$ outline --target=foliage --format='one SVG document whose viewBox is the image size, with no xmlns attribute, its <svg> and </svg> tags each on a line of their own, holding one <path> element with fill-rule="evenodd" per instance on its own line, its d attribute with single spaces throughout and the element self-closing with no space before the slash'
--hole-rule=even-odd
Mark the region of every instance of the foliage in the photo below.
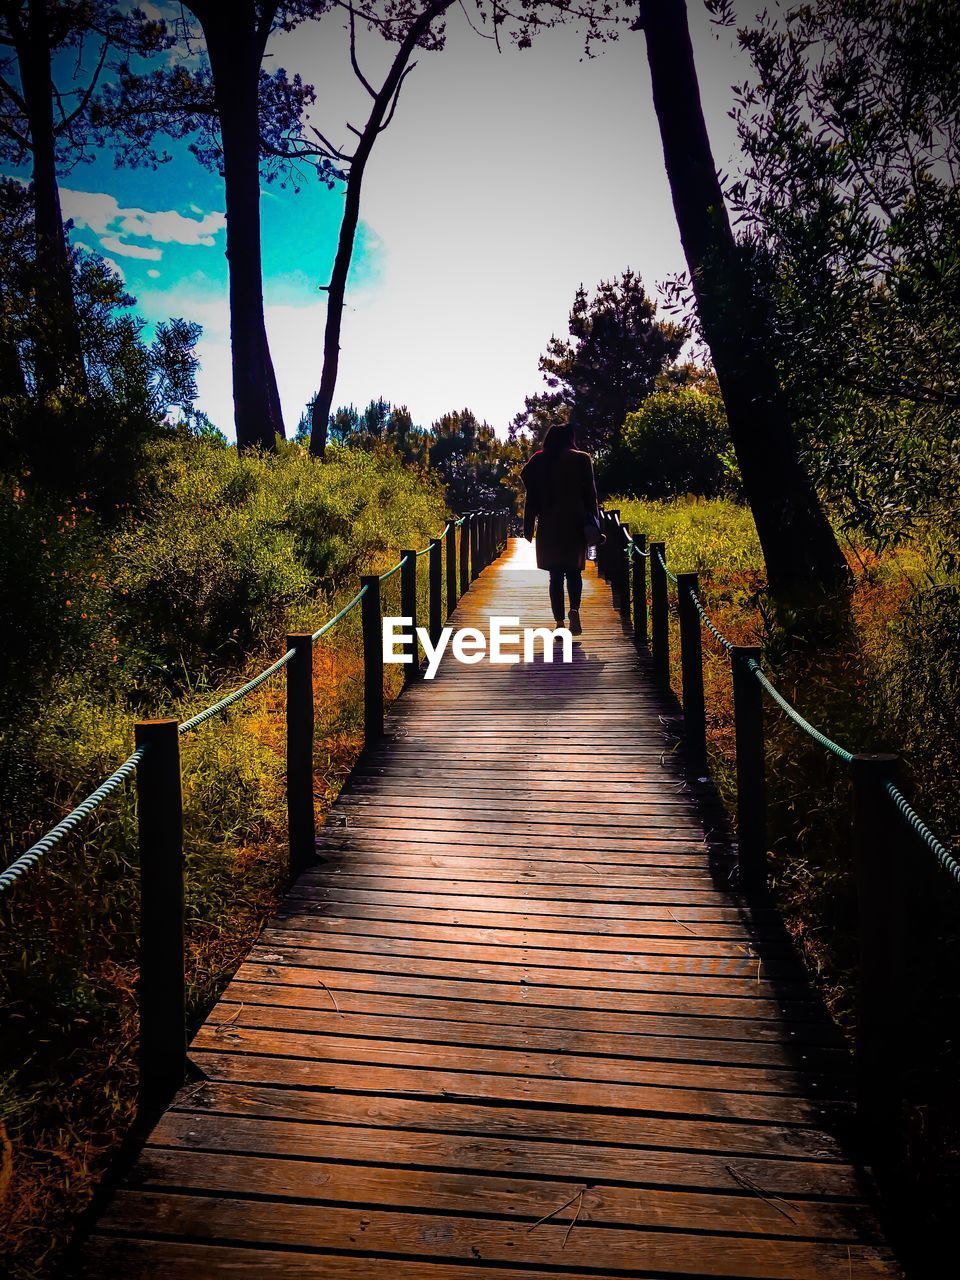
<svg viewBox="0 0 960 1280">
<path fill-rule="evenodd" d="M 516 476 L 522 461 L 522 452 L 513 440 L 501 441 L 489 424 L 480 422 L 469 408 L 447 413 L 426 429 L 414 424 L 409 409 L 380 398 L 372 400 L 362 413 L 353 405 L 342 406 L 329 416 L 328 440 L 358 449 L 391 452 L 407 464 L 434 474 L 444 487 L 448 507 L 459 513 L 473 510 L 514 508 L 517 499 Z M 305 442 L 309 440 L 311 423 L 309 407 L 301 420 L 296 439 Z"/>
<path fill-rule="evenodd" d="M 500 509 L 507 505 L 514 507 L 516 499 L 516 474 L 522 461 L 520 451 L 512 442 L 502 442 L 487 423 L 480 423 L 469 409 L 444 414 L 429 430 L 427 466 L 440 477 L 445 486 L 448 504 L 456 511 Z"/>
<path fill-rule="evenodd" d="M 678 356 L 686 334 L 680 326 L 656 320 L 656 305 L 647 295 L 640 278 L 628 269 L 617 279 L 601 282 L 592 298 L 582 286 L 578 287 L 568 321 L 570 339 L 552 337 L 538 364 L 550 391 L 526 398 L 525 409 L 513 420 L 511 435 L 530 434 L 537 442 L 554 421 L 569 421 L 575 430 L 580 446 L 600 453 L 613 470 L 618 460 L 624 420 L 653 391 L 657 377 Z"/>
<path fill-rule="evenodd" d="M 216 80 L 200 24 L 213 18 L 216 6 L 201 0 L 183 6 L 173 26 L 172 40 L 181 56 L 169 65 L 145 69 L 141 64 L 125 64 L 104 87 L 91 111 L 101 147 L 113 147 L 121 164 L 155 167 L 172 159 L 158 140 L 164 137 L 187 140 L 189 149 L 204 168 L 223 174 L 224 158 Z M 281 67 L 269 72 L 260 66 L 254 91 L 258 103 L 261 176 L 265 182 L 301 182 L 303 165 L 313 170 L 330 187 L 340 174 L 305 127 L 305 115 L 317 100 L 314 87 Z M 244 0 L 237 17 L 238 24 L 253 24 L 261 51 L 274 31 L 289 31 L 307 19 L 321 16 L 330 5 L 322 0 L 295 0 L 291 3 L 254 3 Z"/>
<path fill-rule="evenodd" d="M 750 81 L 739 88 L 735 116 L 746 159 L 744 178 L 730 188 L 741 222 L 765 271 L 776 314 L 780 370 L 819 482 L 848 526 L 862 529 L 878 548 L 911 537 L 921 521 L 943 527 L 942 565 L 957 563 L 960 478 L 960 324 L 960 199 L 955 180 L 960 162 L 958 59 L 960 55 L 960 5 L 919 0 L 818 0 L 812 4 L 768 11 L 738 36 L 753 65 Z"/>
<path fill-rule="evenodd" d="M 104 0 L 57 0 L 44 6 L 45 12 L 38 22 L 38 5 L 31 0 L 7 0 L 0 10 L 0 158 L 19 166 L 27 160 L 37 143 L 31 120 L 31 99 L 23 78 L 32 58 L 50 59 L 56 73 L 55 94 L 61 110 L 55 112 L 52 124 L 60 172 L 68 172 L 76 163 L 89 157 L 97 140 L 92 125 L 98 93 L 110 76 L 128 75 L 132 60 L 146 58 L 170 47 L 166 24 L 133 7 Z"/>
<path fill-rule="evenodd" d="M 286 631 L 313 629 L 356 591 L 358 573 L 388 567 L 402 546 L 421 546 L 444 525 L 445 510 L 438 486 L 402 465 L 395 455 L 334 448 L 323 466 L 296 444 L 268 457 L 240 454 L 219 440 L 182 431 L 152 441 L 146 451 L 140 504 L 108 522 L 94 511 L 65 506 L 25 478 L 6 476 L 0 486 L 0 601 L 7 627 L 0 657 L 0 762 L 3 865 L 57 820 L 130 752 L 133 720 L 158 714 L 186 717 L 215 701 L 281 653 Z M 0 1050 L 0 1114 L 15 1145 L 14 1177 L 0 1229 L 5 1260 L 14 1276 L 48 1274 L 76 1214 L 130 1121 L 135 1086 L 136 838 L 132 793 L 120 794 L 0 903 L 0 967 L 5 1034 Z M 286 875 L 282 677 L 183 740 L 191 1019 L 203 1014 L 275 904 Z M 316 778 L 322 804 L 336 794 L 359 746 L 363 711 L 357 610 L 315 648 L 317 731 Z"/>
<path fill-rule="evenodd" d="M 626 467 L 621 481 L 639 495 L 658 498 L 691 494 L 712 498 L 736 486 L 738 473 L 729 438 L 722 401 L 715 395 L 694 387 L 678 387 L 673 389 L 656 391 L 646 398 L 637 411 L 628 415 L 623 429 L 623 451 Z"/>
<path fill-rule="evenodd" d="M 163 428 L 165 415 L 173 405 L 189 411 L 196 393 L 194 347 L 201 329 L 178 317 L 158 325 L 152 342 L 144 342 L 145 323 L 131 311 L 136 301 L 102 259 L 77 249 L 71 252 L 72 291 L 80 324 L 81 351 L 85 373 L 83 384 L 63 387 L 57 395 L 44 395 L 35 373 L 40 352 L 54 345 L 60 333 L 45 304 L 46 294 L 40 283 L 45 269 L 35 258 L 28 196 L 20 184 L 0 180 L 0 345 L 4 376 L 0 391 L 0 468 L 29 473 L 37 482 L 106 510 L 130 499 L 144 442 Z"/>
</svg>

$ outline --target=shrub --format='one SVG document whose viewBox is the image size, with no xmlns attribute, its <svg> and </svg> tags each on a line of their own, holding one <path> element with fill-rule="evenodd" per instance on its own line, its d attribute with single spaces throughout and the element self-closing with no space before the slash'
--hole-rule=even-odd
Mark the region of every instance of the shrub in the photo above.
<svg viewBox="0 0 960 1280">
<path fill-rule="evenodd" d="M 650 498 L 662 498 L 688 494 L 711 497 L 737 490 L 739 478 L 727 430 L 726 417 L 722 402 L 718 397 L 696 387 L 679 387 L 655 392 L 648 397 L 637 411 L 627 416 L 623 433 L 624 458 L 628 483 L 635 494 Z"/>
</svg>

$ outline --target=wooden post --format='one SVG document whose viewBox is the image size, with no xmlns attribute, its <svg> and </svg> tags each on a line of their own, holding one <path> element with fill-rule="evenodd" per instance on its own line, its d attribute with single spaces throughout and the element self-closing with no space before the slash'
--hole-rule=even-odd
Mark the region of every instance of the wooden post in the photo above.
<svg viewBox="0 0 960 1280">
<path fill-rule="evenodd" d="M 767 886 L 767 843 L 763 690 L 748 665 L 749 660 L 760 661 L 761 649 L 750 646 L 734 646 L 731 651 L 731 670 L 734 704 L 737 797 L 738 871 L 740 886 L 746 892 L 763 894 Z"/>
<path fill-rule="evenodd" d="M 707 766 L 706 731 L 706 717 L 704 691 L 701 620 L 690 593 L 699 591 L 698 573 L 682 573 L 677 575 L 678 606 L 681 652 L 682 696 L 685 752 L 689 766 L 697 773 L 705 773 Z"/>
<path fill-rule="evenodd" d="M 620 523 L 620 540 L 618 551 L 619 608 L 621 616 L 628 621 L 631 615 L 631 602 L 630 595 L 631 581 L 630 566 L 631 562 L 628 553 L 629 539 L 630 541 L 629 524 Z"/>
<path fill-rule="evenodd" d="M 651 611 L 652 657 L 655 678 L 662 689 L 668 690 L 670 686 L 668 595 L 666 572 L 660 557 L 665 555 L 665 544 L 661 542 L 650 542 Z"/>
<path fill-rule="evenodd" d="M 464 517 L 460 532 L 459 562 L 460 576 L 460 596 L 468 591 L 471 580 L 470 568 L 471 524 L 471 516 L 468 512 Z"/>
<path fill-rule="evenodd" d="M 609 524 L 607 512 L 601 508 L 600 515 L 600 529 L 601 541 L 598 546 L 596 561 L 597 572 L 599 577 L 606 579 L 606 565 L 609 552 Z"/>
<path fill-rule="evenodd" d="M 416 635 L 417 617 L 417 557 L 414 549 L 400 551 L 402 564 L 400 571 L 401 617 L 409 618 L 412 637 L 411 650 L 412 661 L 403 667 L 405 684 L 414 683 L 419 677 L 419 649 Z"/>
<path fill-rule="evenodd" d="M 316 861 L 313 759 L 314 733 L 313 640 L 308 632 L 287 635 L 287 649 L 294 649 L 294 655 L 286 666 L 286 722 L 288 834 L 290 879 L 294 880 Z"/>
<path fill-rule="evenodd" d="M 471 513 L 470 528 L 471 539 L 470 556 L 471 582 L 478 577 L 482 569 L 480 558 L 481 513 Z"/>
<path fill-rule="evenodd" d="M 904 1049 L 906 1034 L 904 964 L 904 878 L 900 823 L 884 791 L 884 782 L 898 779 L 899 757 L 885 754 L 858 754 L 851 763 L 853 802 L 853 842 L 858 905 L 859 963 L 855 1050 L 858 1121 L 875 1163 L 894 1164 L 902 1136 Z"/>
<path fill-rule="evenodd" d="M 647 556 L 641 553 L 646 551 L 646 534 L 635 534 L 634 539 L 634 551 L 632 568 L 633 582 L 633 625 L 634 639 L 637 644 L 648 645 L 647 583 Z"/>
<path fill-rule="evenodd" d="M 382 736 L 384 712 L 382 621 L 381 610 L 381 584 L 378 575 L 363 575 L 360 583 L 366 590 L 361 600 L 361 613 L 364 668 L 364 739 L 366 748 L 373 748 Z"/>
<path fill-rule="evenodd" d="M 453 613 L 458 603 L 457 551 L 456 542 L 456 526 L 455 519 L 451 518 L 448 524 L 445 535 L 445 555 L 447 616 Z"/>
<path fill-rule="evenodd" d="M 443 623 L 443 574 L 442 555 L 443 545 L 441 539 L 431 539 L 429 557 L 429 631 L 431 643 L 435 646 L 439 641 Z"/>
<path fill-rule="evenodd" d="M 178 721 L 171 719 L 138 722 L 135 728 L 135 746 L 148 748 L 138 766 L 136 778 L 140 879 L 139 1065 L 140 1071 L 138 1111 L 141 1119 L 148 1120 L 164 1108 L 184 1082 L 186 1069 L 186 1012 L 183 818 Z"/>
<path fill-rule="evenodd" d="M 609 546 L 609 556 L 607 564 L 607 578 L 609 582 L 611 591 L 611 602 L 617 607 L 619 600 L 619 589 L 620 585 L 618 573 L 619 565 L 618 563 L 622 541 L 618 512 L 610 512 Z"/>
</svg>

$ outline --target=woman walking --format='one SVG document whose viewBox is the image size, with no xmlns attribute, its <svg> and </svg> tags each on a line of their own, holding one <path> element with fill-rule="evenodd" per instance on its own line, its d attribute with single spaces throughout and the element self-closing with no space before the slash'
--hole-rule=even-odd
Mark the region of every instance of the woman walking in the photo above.
<svg viewBox="0 0 960 1280">
<path fill-rule="evenodd" d="M 587 526 L 599 528 L 599 508 L 592 460 L 589 454 L 576 449 L 573 428 L 566 424 L 552 426 L 546 434 L 542 448 L 531 457 L 520 472 L 526 493 L 524 516 L 524 536 L 531 541 L 535 538 L 537 566 L 549 572 L 549 597 L 556 625 L 563 625 L 565 614 L 565 586 L 569 599 L 569 629 L 573 635 L 581 634 L 580 606 L 587 547 Z"/>
</svg>

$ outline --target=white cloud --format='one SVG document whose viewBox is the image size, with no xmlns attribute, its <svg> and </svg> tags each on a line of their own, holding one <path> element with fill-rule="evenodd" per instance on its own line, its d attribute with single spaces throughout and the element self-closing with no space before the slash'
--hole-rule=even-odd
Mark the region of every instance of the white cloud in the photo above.
<svg viewBox="0 0 960 1280">
<path fill-rule="evenodd" d="M 103 235 L 100 242 L 105 250 L 129 257 L 148 260 L 160 260 L 162 253 L 161 249 L 157 247 L 123 243 L 117 236 L 111 236 Z"/>
<path fill-rule="evenodd" d="M 161 275 L 160 271 L 154 268 L 147 269 L 147 276 L 152 279 L 159 279 Z"/>
<path fill-rule="evenodd" d="M 163 252 L 155 245 L 173 243 L 189 246 L 214 246 L 216 235 L 226 226 L 225 215 L 214 211 L 196 217 L 186 216 L 174 210 L 147 211 L 142 209 L 121 207 L 117 199 L 108 193 L 92 193 L 63 188 L 61 194 L 64 213 L 80 227 L 87 229 L 99 237 L 106 248 L 113 252 L 131 257 L 159 260 Z M 148 246 L 128 242 L 129 238 L 152 241 L 154 245 Z"/>
</svg>

